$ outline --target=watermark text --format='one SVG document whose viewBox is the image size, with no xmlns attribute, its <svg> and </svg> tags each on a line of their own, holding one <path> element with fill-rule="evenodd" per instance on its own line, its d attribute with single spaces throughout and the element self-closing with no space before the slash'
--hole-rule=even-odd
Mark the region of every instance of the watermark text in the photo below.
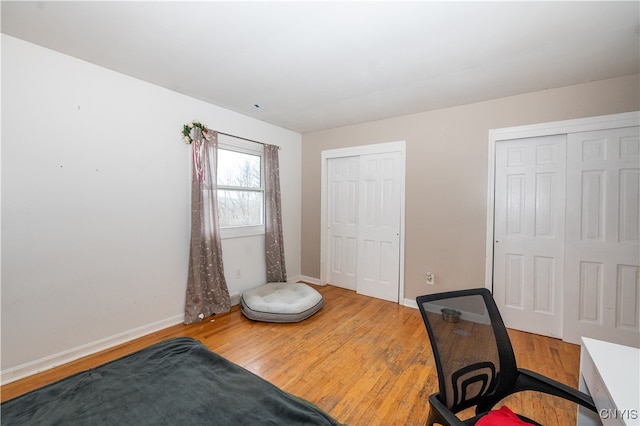
<svg viewBox="0 0 640 426">
<path fill-rule="evenodd" d="M 640 418 L 640 414 L 638 409 L 608 409 L 604 408 L 600 409 L 598 413 L 601 419 L 613 419 L 632 420 L 636 420 Z"/>
</svg>

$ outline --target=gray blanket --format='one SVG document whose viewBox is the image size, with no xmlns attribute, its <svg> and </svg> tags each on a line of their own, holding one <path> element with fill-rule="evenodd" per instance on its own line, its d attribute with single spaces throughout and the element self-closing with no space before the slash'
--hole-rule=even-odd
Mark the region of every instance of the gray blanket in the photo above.
<svg viewBox="0 0 640 426">
<path fill-rule="evenodd" d="M 96 368 L 79 373 L 1 404 L 1 422 L 2 426 L 21 425 L 250 425 L 338 425 L 336 421 L 317 407 L 282 390 L 241 367 L 210 351 L 199 342 L 190 338 L 180 337 L 164 341 Z"/>
</svg>

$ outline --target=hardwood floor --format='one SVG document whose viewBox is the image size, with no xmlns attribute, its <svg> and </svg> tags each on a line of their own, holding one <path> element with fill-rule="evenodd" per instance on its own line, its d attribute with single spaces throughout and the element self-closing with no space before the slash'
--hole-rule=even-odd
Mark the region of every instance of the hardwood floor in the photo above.
<svg viewBox="0 0 640 426">
<path fill-rule="evenodd" d="M 199 340 L 215 352 L 255 373 L 285 390 L 315 403 L 341 422 L 351 425 L 424 425 L 428 412 L 427 396 L 437 391 L 437 377 L 428 339 L 419 311 L 393 303 L 358 295 L 351 291 L 330 286 L 316 287 L 325 297 L 325 307 L 314 316 L 300 323 L 290 324 L 277 324 L 254 322 L 245 318 L 236 305 L 230 313 L 214 316 L 213 320 L 193 325 L 177 325 L 99 353 L 0 387 L 2 402 L 72 374 L 102 364 L 172 336 L 190 336 Z M 519 366 L 539 372 L 574 387 L 578 387 L 579 347 L 546 337 L 509 330 Z M 548 396 L 525 392 L 504 400 L 511 409 L 533 418 L 546 425 L 570 425 L 576 422 L 575 405 Z"/>
</svg>

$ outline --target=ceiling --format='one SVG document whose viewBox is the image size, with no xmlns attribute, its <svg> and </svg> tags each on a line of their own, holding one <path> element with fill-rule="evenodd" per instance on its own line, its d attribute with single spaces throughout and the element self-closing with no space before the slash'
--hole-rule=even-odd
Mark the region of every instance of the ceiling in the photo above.
<svg viewBox="0 0 640 426">
<path fill-rule="evenodd" d="M 640 2 L 445 2 L 342 1 L 258 2 L 80 1 L 58 2 L 1 1 L 1 32 L 87 61 L 220 106 L 301 133 L 592 81 L 640 72 Z"/>
</svg>

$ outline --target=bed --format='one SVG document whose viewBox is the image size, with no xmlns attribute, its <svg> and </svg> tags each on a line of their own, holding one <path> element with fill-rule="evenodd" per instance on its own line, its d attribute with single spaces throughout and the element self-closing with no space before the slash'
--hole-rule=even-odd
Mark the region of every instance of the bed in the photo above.
<svg viewBox="0 0 640 426">
<path fill-rule="evenodd" d="M 93 369 L 81 372 L 3 403 L 0 412 L 2 425 L 137 425 L 339 425 L 337 421 L 315 405 L 282 390 L 247 370 L 212 352 L 197 340 L 185 336 L 166 340 Z"/>
</svg>

